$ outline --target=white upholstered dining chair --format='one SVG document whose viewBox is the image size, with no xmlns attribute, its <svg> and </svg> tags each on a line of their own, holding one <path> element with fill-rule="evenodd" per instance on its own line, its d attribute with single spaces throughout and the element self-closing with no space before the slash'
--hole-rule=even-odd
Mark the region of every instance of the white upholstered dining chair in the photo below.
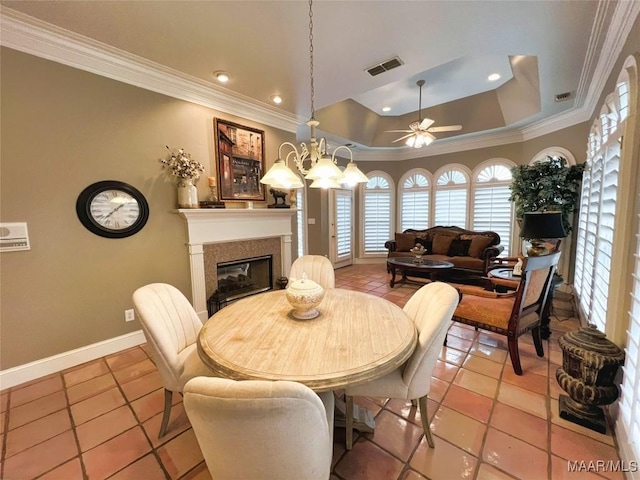
<svg viewBox="0 0 640 480">
<path fill-rule="evenodd" d="M 189 381 L 184 390 L 184 405 L 212 479 L 239 480 L 253 479 L 270 480 L 325 480 L 329 479 L 333 449 L 332 439 L 334 398 L 332 392 L 321 394 L 322 399 L 308 387 L 299 383 L 287 381 L 266 381 L 256 380 L 236 381 L 227 379 L 199 377 Z"/>
<path fill-rule="evenodd" d="M 403 309 L 414 321 L 418 332 L 418 343 L 411 357 L 401 366 L 387 375 L 359 385 L 347 386 L 345 390 L 346 412 L 346 448 L 351 449 L 353 441 L 353 396 L 383 397 L 418 401 L 423 429 L 429 446 L 434 447 L 427 411 L 427 397 L 430 390 L 431 375 L 440 354 L 454 312 L 459 301 L 459 292 L 453 287 L 443 282 L 434 282 L 421 287 L 409 300 Z"/>
<path fill-rule="evenodd" d="M 159 438 L 165 434 L 169 422 L 172 403 L 172 392 L 182 392 L 187 381 L 197 376 L 213 376 L 214 372 L 205 365 L 199 357 L 196 348 L 197 337 L 202 327 L 202 323 L 192 306 L 183 294 L 176 288 L 171 285 L 160 283 L 154 283 L 138 288 L 133 295 L 133 303 L 147 342 L 152 352 L 152 356 L 160 375 L 165 390 L 163 416 L 159 433 Z"/>
<path fill-rule="evenodd" d="M 296 259 L 293 263 L 290 270 L 289 278 L 301 279 L 304 273 L 307 278 L 313 280 L 324 288 L 335 288 L 335 274 L 333 265 L 329 259 L 323 256 L 317 255 L 305 255 Z"/>
</svg>

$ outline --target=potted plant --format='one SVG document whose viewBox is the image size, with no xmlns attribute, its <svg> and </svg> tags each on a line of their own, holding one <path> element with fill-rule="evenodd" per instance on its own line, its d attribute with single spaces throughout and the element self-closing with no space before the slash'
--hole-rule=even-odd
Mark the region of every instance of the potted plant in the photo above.
<svg viewBox="0 0 640 480">
<path fill-rule="evenodd" d="M 516 218 L 520 226 L 526 212 L 552 211 L 558 211 L 562 212 L 563 225 L 567 234 L 572 230 L 571 215 L 578 211 L 578 202 L 585 163 L 569 166 L 565 158 L 559 157 L 547 157 L 548 161 L 537 162 L 532 165 L 520 165 L 511 169 L 513 179 L 510 187 L 511 193 L 509 200 L 515 202 Z"/>
</svg>

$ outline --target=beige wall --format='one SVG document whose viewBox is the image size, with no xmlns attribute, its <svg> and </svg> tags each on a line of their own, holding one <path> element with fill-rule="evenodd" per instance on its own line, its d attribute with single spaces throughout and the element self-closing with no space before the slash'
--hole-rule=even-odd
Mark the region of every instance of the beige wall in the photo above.
<svg viewBox="0 0 640 480">
<path fill-rule="evenodd" d="M 175 149 L 182 147 L 205 165 L 207 177 L 214 163 L 213 118 L 218 117 L 265 130 L 267 167 L 277 155 L 277 147 L 283 140 L 294 141 L 294 134 L 278 130 L 8 49 L 1 50 L 1 135 L 0 218 L 2 222 L 28 222 L 31 247 L 29 251 L 1 253 L 0 258 L 1 289 L 0 294 L 0 369 L 6 369 L 128 333 L 140 329 L 138 321 L 124 323 L 124 309 L 132 308 L 131 295 L 135 289 L 150 282 L 173 283 L 190 298 L 190 276 L 184 223 L 172 210 L 177 206 L 174 182 L 163 177 L 158 159 L 166 154 L 165 144 Z M 107 239 L 94 235 L 81 225 L 75 213 L 76 196 L 88 185 L 106 179 L 120 180 L 136 187 L 146 196 L 150 206 L 149 222 L 141 232 L 126 239 Z M 198 184 L 200 198 L 205 200 L 208 190 L 205 177 Z"/>
</svg>

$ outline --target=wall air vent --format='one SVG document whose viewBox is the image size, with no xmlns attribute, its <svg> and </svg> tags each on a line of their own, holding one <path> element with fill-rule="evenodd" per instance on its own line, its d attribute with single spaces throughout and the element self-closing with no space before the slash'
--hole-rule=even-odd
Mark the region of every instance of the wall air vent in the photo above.
<svg viewBox="0 0 640 480">
<path fill-rule="evenodd" d="M 564 92 L 566 93 L 562 93 L 554 95 L 554 101 L 556 102 L 560 102 L 568 100 L 572 98 L 573 98 L 573 92 Z"/>
<path fill-rule="evenodd" d="M 374 66 L 367 69 L 366 70 L 371 76 L 375 76 L 385 72 L 403 65 L 402 60 L 397 57 L 393 57 L 393 58 Z"/>
</svg>

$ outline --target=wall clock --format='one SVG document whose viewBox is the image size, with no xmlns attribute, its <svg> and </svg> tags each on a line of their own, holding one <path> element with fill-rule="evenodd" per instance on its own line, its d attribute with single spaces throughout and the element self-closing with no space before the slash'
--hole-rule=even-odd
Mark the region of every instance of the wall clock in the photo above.
<svg viewBox="0 0 640 480">
<path fill-rule="evenodd" d="M 133 235 L 142 229 L 148 220 L 149 212 L 149 206 L 143 194 L 134 187 L 123 182 L 110 180 L 95 183 L 84 189 L 77 198 L 76 209 L 79 220 L 88 230 L 97 235 L 108 238 L 123 238 Z"/>
</svg>

